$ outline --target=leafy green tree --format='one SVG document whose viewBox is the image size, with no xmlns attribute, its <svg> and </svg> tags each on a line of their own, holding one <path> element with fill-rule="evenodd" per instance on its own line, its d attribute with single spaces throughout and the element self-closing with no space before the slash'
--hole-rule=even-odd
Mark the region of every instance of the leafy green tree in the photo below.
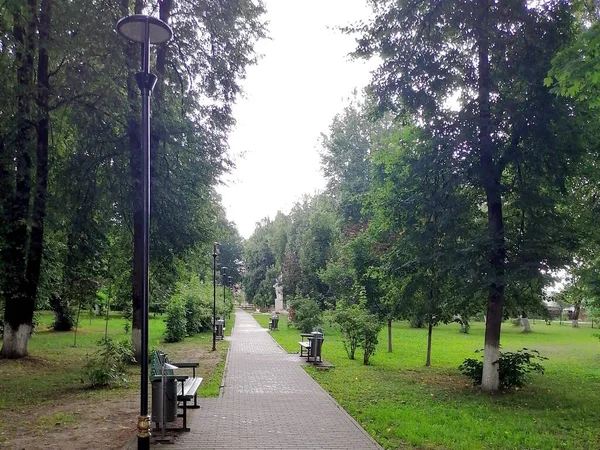
<svg viewBox="0 0 600 450">
<path fill-rule="evenodd" d="M 275 262 L 275 258 L 268 243 L 268 239 L 271 223 L 268 219 L 264 219 L 257 224 L 257 228 L 251 237 L 246 241 L 244 253 L 244 257 L 245 273 L 243 283 L 245 293 L 248 300 L 253 301 L 258 292 L 262 282 L 264 281 L 268 270 L 274 266 Z"/>
<path fill-rule="evenodd" d="M 574 27 L 576 35 L 574 39 L 557 52 L 552 61 L 551 67 L 545 80 L 546 86 L 552 87 L 552 91 L 559 95 L 576 99 L 594 108 L 600 107 L 600 66 L 597 62 L 597 49 L 600 44 L 600 27 L 598 21 L 600 11 L 597 2 L 589 2 L 584 0 L 572 2 L 575 15 L 578 20 Z"/>
<path fill-rule="evenodd" d="M 357 30 L 362 33 L 356 54 L 362 56 L 380 55 L 382 62 L 372 81 L 372 90 L 380 109 L 409 114 L 418 125 L 428 130 L 434 139 L 443 138 L 465 183 L 476 186 L 481 194 L 476 204 L 485 207 L 487 233 L 478 238 L 478 247 L 488 262 L 484 272 L 488 294 L 482 389 L 493 392 L 499 387 L 498 369 L 494 362 L 499 358 L 500 336 L 507 276 L 513 256 L 506 246 L 518 241 L 519 228 L 508 227 L 505 212 L 512 207 L 507 202 L 514 185 L 512 181 L 521 174 L 533 181 L 543 180 L 550 190 L 541 190 L 537 184 L 523 184 L 517 198 L 530 206 L 532 198 L 548 200 L 560 194 L 560 180 L 569 169 L 568 162 L 580 153 L 578 134 L 581 126 L 570 105 L 553 97 L 543 83 L 552 57 L 571 35 L 573 20 L 566 2 L 514 2 L 509 6 L 488 0 L 449 2 L 435 2 L 376 0 L 371 2 L 375 12 L 374 21 Z M 536 213 L 526 222 L 527 232 L 544 223 Z M 551 249 L 552 240 L 537 235 L 536 249 Z M 551 224 L 552 230 L 565 229 L 565 217 L 557 214 Z M 450 98 L 458 98 L 458 111 L 449 108 Z M 551 265 L 538 259 L 537 271 Z"/>
<path fill-rule="evenodd" d="M 373 188 L 369 198 L 372 220 L 370 224 L 371 233 L 383 248 L 381 256 L 382 261 L 379 278 L 384 280 L 388 298 L 396 302 L 398 313 L 416 323 L 425 323 L 428 327 L 428 339 L 426 365 L 431 365 L 431 341 L 433 328 L 436 324 L 449 321 L 455 312 L 453 281 L 460 258 L 461 243 L 468 238 L 469 227 L 464 225 L 470 221 L 474 213 L 470 208 L 469 198 L 460 182 L 451 152 L 445 150 L 445 139 L 430 139 L 424 131 L 411 127 L 404 127 L 390 137 L 388 144 L 374 151 L 374 174 Z"/>
<path fill-rule="evenodd" d="M 33 325 L 33 316 L 39 281 L 42 256 L 48 173 L 49 72 L 47 47 L 51 31 L 52 0 L 42 0 L 39 6 L 36 0 L 25 2 L 10 2 L 1 7 L 6 10 L 6 19 L 0 21 L 4 38 L 2 42 L 2 63 L 12 66 L 13 70 L 6 74 L 13 92 L 5 92 L 7 117 L 2 118 L 0 145 L 0 202 L 2 209 L 0 228 L 2 244 L 1 258 L 3 271 L 2 286 L 5 307 L 3 345 L 0 354 L 7 358 L 20 358 L 28 355 L 27 345 Z"/>
<path fill-rule="evenodd" d="M 365 222 L 364 211 L 365 195 L 369 189 L 371 176 L 370 167 L 370 156 L 376 143 L 391 125 L 387 119 L 374 120 L 370 111 L 373 107 L 367 101 L 367 97 L 361 98 L 356 91 L 352 101 L 341 114 L 336 115 L 329 128 L 329 134 L 322 134 L 321 168 L 327 181 L 327 193 L 335 202 L 345 225 L 350 227 Z"/>
<path fill-rule="evenodd" d="M 9 333 L 5 333 L 3 354 L 8 357 L 24 357 L 36 301 L 42 305 L 55 304 L 59 316 L 66 318 L 75 293 L 93 303 L 93 284 L 98 290 L 110 285 L 116 306 L 132 311 L 132 283 L 140 269 L 131 254 L 140 255 L 140 150 L 139 92 L 133 76 L 139 69 L 139 45 L 122 40 L 121 52 L 115 52 L 114 24 L 121 16 L 149 11 L 143 0 L 112 0 L 103 2 L 30 0 L 23 2 L 9 1 L 0 6 L 0 73 L 4 81 L 0 91 L 4 113 L 0 118 L 0 235 L 3 304 Z M 200 2 L 160 1 L 154 11 L 174 29 L 174 40 L 158 49 L 154 69 L 160 78 L 154 94 L 151 139 L 152 184 L 151 259 L 152 304 L 164 304 L 172 295 L 177 278 L 177 262 L 189 252 L 219 237 L 220 200 L 213 189 L 219 177 L 233 165 L 226 155 L 226 139 L 233 123 L 231 106 L 239 92 L 246 67 L 255 61 L 253 43 L 264 35 L 262 3 L 242 0 Z M 133 340 L 139 356 L 140 286 L 133 286 Z M 90 282 L 85 293 L 75 287 Z"/>
<path fill-rule="evenodd" d="M 289 308 L 293 311 L 293 316 L 292 324 L 303 333 L 311 333 L 318 325 L 322 324 L 322 313 L 318 304 L 316 301 L 310 298 L 296 296 L 288 301 Z"/>
<path fill-rule="evenodd" d="M 343 344 L 349 359 L 354 360 L 357 348 L 363 347 L 363 364 L 368 366 L 370 358 L 375 352 L 378 341 L 378 335 L 381 328 L 382 324 L 378 316 L 370 313 L 365 306 L 365 297 L 364 290 L 357 286 L 358 295 L 362 300 L 349 306 L 342 301 L 340 301 L 332 315 L 333 320 L 340 328 L 343 338 Z"/>
</svg>

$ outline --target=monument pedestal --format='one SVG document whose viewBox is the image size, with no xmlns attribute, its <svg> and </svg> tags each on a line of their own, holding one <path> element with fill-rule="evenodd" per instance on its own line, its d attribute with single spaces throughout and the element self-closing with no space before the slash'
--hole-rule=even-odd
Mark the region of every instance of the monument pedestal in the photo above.
<svg viewBox="0 0 600 450">
<path fill-rule="evenodd" d="M 277 312 L 281 312 L 284 310 L 283 299 L 284 298 L 276 298 L 275 301 L 275 311 Z"/>
<path fill-rule="evenodd" d="M 275 290 L 276 295 L 275 302 L 275 312 L 283 312 L 284 310 L 283 289 L 282 280 L 282 276 L 281 274 L 277 277 L 275 285 L 273 287 Z"/>
</svg>

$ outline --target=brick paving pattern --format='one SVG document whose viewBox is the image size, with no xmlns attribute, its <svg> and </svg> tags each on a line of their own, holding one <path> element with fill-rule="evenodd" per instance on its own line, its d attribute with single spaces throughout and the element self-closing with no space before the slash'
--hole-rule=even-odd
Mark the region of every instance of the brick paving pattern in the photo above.
<svg viewBox="0 0 600 450">
<path fill-rule="evenodd" d="M 301 367 L 299 356 L 285 353 L 264 329 L 246 312 L 238 309 L 230 346 L 222 395 L 213 399 L 200 399 L 201 409 L 190 411 L 188 424 L 192 431 L 180 435 L 175 445 L 167 445 L 171 450 L 211 449 L 382 449 Z"/>
</svg>

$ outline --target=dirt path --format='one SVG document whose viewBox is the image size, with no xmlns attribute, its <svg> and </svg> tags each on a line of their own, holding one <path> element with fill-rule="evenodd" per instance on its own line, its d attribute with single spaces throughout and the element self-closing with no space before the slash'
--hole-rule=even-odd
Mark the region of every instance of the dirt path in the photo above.
<svg viewBox="0 0 600 450">
<path fill-rule="evenodd" d="M 139 378 L 139 372 L 130 376 L 131 387 L 111 390 L 90 390 L 83 387 L 73 389 L 67 394 L 57 398 L 50 399 L 39 405 L 20 408 L 19 406 L 0 411 L 0 448 L 15 450 L 35 450 L 40 449 L 73 450 L 89 449 L 100 450 L 120 450 L 128 446 L 135 435 L 137 419 L 139 412 L 139 390 L 135 388 Z M 183 343 L 181 347 L 170 355 L 173 360 L 199 361 L 200 365 L 197 373 L 212 373 L 221 358 L 210 352 L 209 348 Z"/>
</svg>

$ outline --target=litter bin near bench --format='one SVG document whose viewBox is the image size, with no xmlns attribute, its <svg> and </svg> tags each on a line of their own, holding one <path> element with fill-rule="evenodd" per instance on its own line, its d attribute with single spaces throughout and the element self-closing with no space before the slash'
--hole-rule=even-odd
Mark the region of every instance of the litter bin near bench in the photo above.
<svg viewBox="0 0 600 450">
<path fill-rule="evenodd" d="M 274 315 L 270 317 L 269 324 L 269 330 L 278 330 L 278 325 L 279 317 L 280 316 Z"/>
<path fill-rule="evenodd" d="M 216 338 L 220 339 L 224 339 L 224 320 L 220 319 L 219 318 L 216 322 L 215 326 Z"/>
<path fill-rule="evenodd" d="M 323 334 L 319 332 L 314 331 L 309 338 L 311 341 L 311 345 L 307 359 L 308 362 L 313 358 L 312 362 L 317 362 L 318 357 L 318 363 L 322 361 L 321 355 L 321 351 L 323 340 Z"/>
<path fill-rule="evenodd" d="M 163 409 L 164 411 L 164 422 L 172 422 L 176 420 L 177 404 L 177 383 L 175 379 L 167 379 L 165 383 L 165 389 L 163 394 L 163 385 L 161 381 L 156 381 L 152 382 L 152 422 L 159 424 L 163 422 Z M 163 399 L 164 405 L 161 401 L 161 395 L 164 395 Z"/>
</svg>

